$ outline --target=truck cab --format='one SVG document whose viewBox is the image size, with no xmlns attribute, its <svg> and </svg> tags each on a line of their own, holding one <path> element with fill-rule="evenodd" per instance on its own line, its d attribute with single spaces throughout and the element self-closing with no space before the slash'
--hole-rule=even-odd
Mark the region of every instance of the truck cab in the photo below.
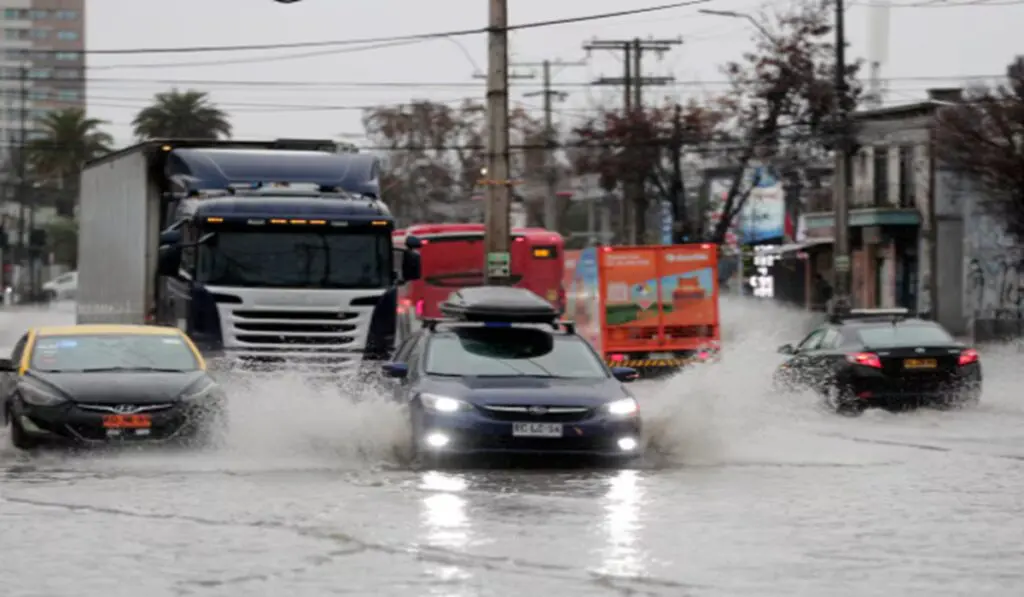
<svg viewBox="0 0 1024 597">
<path fill-rule="evenodd" d="M 394 254 L 391 237 L 395 219 L 378 195 L 379 161 L 373 156 L 289 148 L 250 147 L 214 142 L 200 144 L 167 142 L 149 162 L 149 182 L 160 190 L 160 212 L 147 217 L 160 220 L 155 265 L 149 268 L 147 322 L 176 326 L 186 332 L 206 355 L 249 369 L 273 368 L 276 362 L 332 372 L 355 370 L 365 360 L 387 360 L 394 349 L 398 284 L 419 278 L 419 257 L 414 249 Z M 95 288 L 92 295 L 110 292 Z"/>
</svg>

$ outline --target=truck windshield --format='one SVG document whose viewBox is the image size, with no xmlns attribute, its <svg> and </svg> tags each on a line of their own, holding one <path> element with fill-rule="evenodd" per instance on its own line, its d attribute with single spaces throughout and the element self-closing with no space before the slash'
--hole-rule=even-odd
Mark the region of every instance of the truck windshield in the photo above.
<svg viewBox="0 0 1024 597">
<path fill-rule="evenodd" d="M 389 234 L 305 230 L 281 232 L 224 230 L 217 232 L 215 242 L 200 247 L 196 279 L 204 284 L 247 287 L 316 288 L 379 288 L 388 286 L 391 281 L 391 240 Z"/>
</svg>

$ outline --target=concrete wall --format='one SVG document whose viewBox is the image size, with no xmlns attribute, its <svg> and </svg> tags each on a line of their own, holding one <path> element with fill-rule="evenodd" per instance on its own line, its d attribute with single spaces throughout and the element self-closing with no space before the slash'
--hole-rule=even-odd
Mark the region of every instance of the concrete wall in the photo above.
<svg viewBox="0 0 1024 597">
<path fill-rule="evenodd" d="M 960 183 L 957 188 L 963 211 L 964 226 L 962 242 L 961 292 L 963 315 L 970 333 L 980 342 L 1024 335 L 1024 254 L 1024 249 L 1010 237 L 997 219 L 983 212 L 978 206 L 980 194 L 967 183 Z"/>
</svg>

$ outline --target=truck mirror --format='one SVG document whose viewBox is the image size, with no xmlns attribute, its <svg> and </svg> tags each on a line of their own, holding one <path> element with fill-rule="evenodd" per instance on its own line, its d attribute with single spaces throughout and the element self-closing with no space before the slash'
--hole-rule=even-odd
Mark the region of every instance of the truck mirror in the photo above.
<svg viewBox="0 0 1024 597">
<path fill-rule="evenodd" d="M 405 239 L 405 244 L 408 249 L 417 249 L 421 248 L 423 244 L 421 239 L 415 236 L 410 236 Z"/>
<path fill-rule="evenodd" d="M 169 246 L 164 246 L 160 247 L 158 255 L 158 268 L 160 276 L 177 276 L 180 269 L 182 252 L 180 247 L 173 245 Z"/>
<path fill-rule="evenodd" d="M 178 245 L 181 241 L 182 235 L 180 229 L 168 229 L 161 233 L 159 242 L 161 246 L 168 245 Z"/>
<path fill-rule="evenodd" d="M 419 253 L 408 250 L 402 253 L 402 282 L 408 282 L 421 279 L 421 259 Z"/>
</svg>

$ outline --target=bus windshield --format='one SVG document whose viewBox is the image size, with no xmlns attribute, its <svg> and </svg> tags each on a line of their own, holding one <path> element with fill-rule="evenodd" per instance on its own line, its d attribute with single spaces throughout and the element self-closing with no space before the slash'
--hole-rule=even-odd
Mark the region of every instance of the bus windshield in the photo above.
<svg viewBox="0 0 1024 597">
<path fill-rule="evenodd" d="M 391 284 L 392 270 L 391 239 L 389 234 L 304 229 L 300 231 L 226 230 L 218 231 L 212 242 L 200 246 L 197 265 L 197 280 L 206 284 L 245 287 L 313 288 L 381 288 Z"/>
</svg>

